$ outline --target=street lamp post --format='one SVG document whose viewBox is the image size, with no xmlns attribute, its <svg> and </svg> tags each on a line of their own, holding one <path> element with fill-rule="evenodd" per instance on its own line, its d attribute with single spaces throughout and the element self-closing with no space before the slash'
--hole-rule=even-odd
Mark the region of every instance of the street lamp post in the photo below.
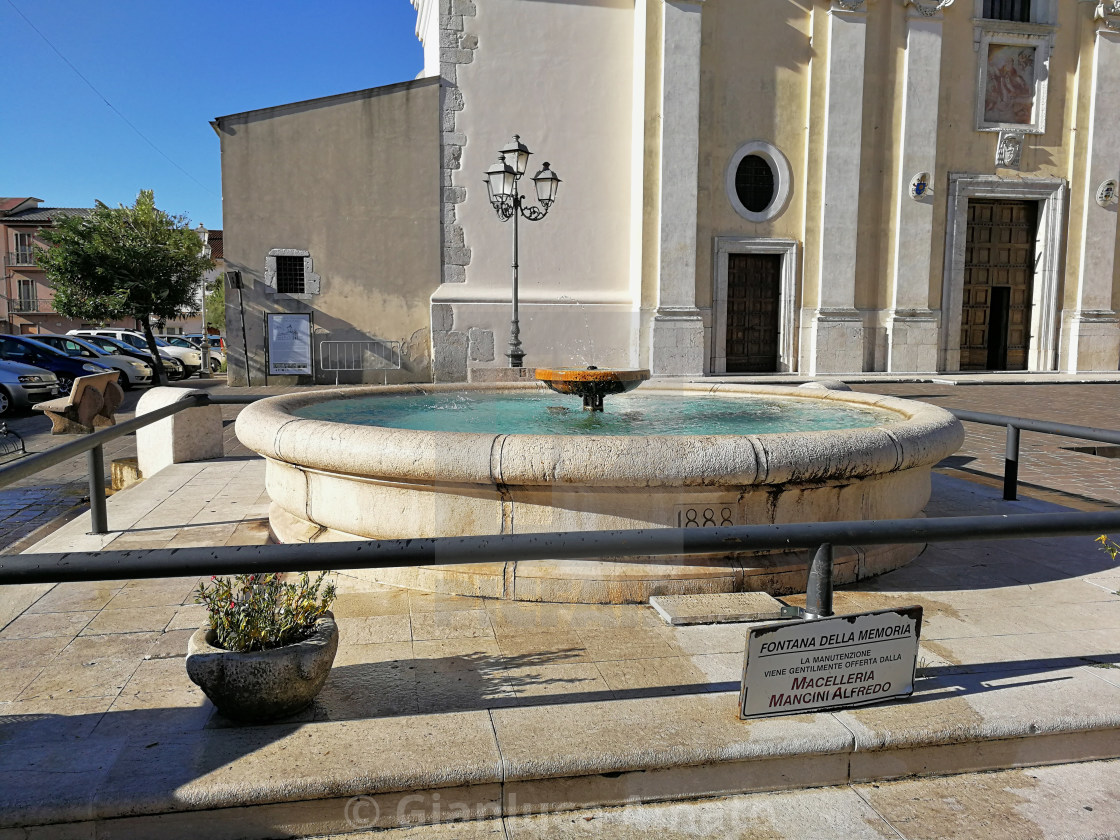
<svg viewBox="0 0 1120 840">
<path fill-rule="evenodd" d="M 534 183 L 540 207 L 524 205 L 525 197 L 518 193 L 518 182 L 526 170 L 529 157 L 532 153 L 520 141 L 519 135 L 514 135 L 513 141 L 500 151 L 499 161 L 488 169 L 484 177 L 491 204 L 502 222 L 513 219 L 512 274 L 512 315 L 508 357 L 510 368 L 522 368 L 525 354 L 521 346 L 518 307 L 518 256 L 519 216 L 531 221 L 539 221 L 546 216 L 556 196 L 560 180 L 545 161 L 542 167 L 531 179 Z"/>
</svg>

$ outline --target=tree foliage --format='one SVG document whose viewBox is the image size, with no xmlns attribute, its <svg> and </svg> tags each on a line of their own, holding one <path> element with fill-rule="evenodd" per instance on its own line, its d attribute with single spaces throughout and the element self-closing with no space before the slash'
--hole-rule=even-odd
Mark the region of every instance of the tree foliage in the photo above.
<svg viewBox="0 0 1120 840">
<path fill-rule="evenodd" d="M 143 328 L 153 357 L 160 359 L 151 330 L 151 323 L 198 313 L 198 291 L 203 275 L 213 264 L 202 252 L 202 242 L 184 217 L 170 215 L 156 208 L 152 190 L 141 191 L 132 207 L 111 208 L 100 201 L 89 216 L 73 215 L 58 220 L 54 228 L 41 234 L 53 247 L 37 251 L 37 261 L 54 289 L 54 308 L 65 316 L 97 322 L 134 318 Z"/>
<path fill-rule="evenodd" d="M 225 284 L 225 274 L 220 274 L 208 287 L 204 300 L 204 319 L 206 328 L 215 329 L 221 333 L 225 333 L 225 298 L 224 294 Z"/>
</svg>

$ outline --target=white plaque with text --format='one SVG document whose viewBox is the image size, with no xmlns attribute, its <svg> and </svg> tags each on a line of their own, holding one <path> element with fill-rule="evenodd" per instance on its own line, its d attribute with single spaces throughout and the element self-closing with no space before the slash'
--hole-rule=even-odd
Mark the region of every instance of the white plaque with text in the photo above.
<svg viewBox="0 0 1120 840">
<path fill-rule="evenodd" d="M 266 313 L 267 328 L 269 375 L 304 375 L 313 374 L 311 340 L 311 315 L 302 313 Z"/>
<path fill-rule="evenodd" d="M 866 704 L 912 694 L 922 613 L 920 605 L 902 608 L 754 628 L 749 632 L 740 700 L 740 718 L 792 714 Z"/>
</svg>

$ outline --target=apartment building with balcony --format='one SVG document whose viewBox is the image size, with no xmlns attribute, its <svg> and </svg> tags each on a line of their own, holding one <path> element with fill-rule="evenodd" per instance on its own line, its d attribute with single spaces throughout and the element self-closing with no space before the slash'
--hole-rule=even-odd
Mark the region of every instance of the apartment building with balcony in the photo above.
<svg viewBox="0 0 1120 840">
<path fill-rule="evenodd" d="M 57 220 L 70 215 L 86 215 L 92 212 L 92 208 L 64 208 L 42 207 L 42 199 L 32 197 L 0 197 L 0 239 L 3 256 L 3 282 L 0 288 L 0 333 L 15 334 L 62 333 L 70 329 L 103 325 L 63 316 L 54 307 L 54 292 L 43 271 L 35 264 L 35 247 L 47 247 L 41 231 L 51 228 Z M 196 331 L 201 320 L 197 318 L 176 322 L 179 331 Z M 115 321 L 112 326 L 123 328 L 136 327 L 132 321 Z"/>
<path fill-rule="evenodd" d="M 42 199 L 31 197 L 0 197 L 0 236 L 3 242 L 3 305 L 0 309 L 0 333 L 31 334 L 41 332 L 61 332 L 81 326 L 81 322 L 59 315 L 53 307 L 53 292 L 43 272 L 35 263 L 35 248 L 45 246 L 40 231 L 51 228 L 56 220 L 67 215 L 90 213 L 88 208 L 54 208 L 42 206 Z"/>
</svg>

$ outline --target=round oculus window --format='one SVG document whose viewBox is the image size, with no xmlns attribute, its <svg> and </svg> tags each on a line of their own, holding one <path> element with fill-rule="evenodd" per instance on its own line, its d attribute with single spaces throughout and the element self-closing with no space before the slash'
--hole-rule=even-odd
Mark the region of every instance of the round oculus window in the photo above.
<svg viewBox="0 0 1120 840">
<path fill-rule="evenodd" d="M 751 222 L 765 222 L 775 218 L 785 211 L 792 193 L 792 172 L 788 161 L 779 149 L 764 140 L 752 140 L 741 145 L 728 161 L 725 171 L 725 188 L 728 199 L 737 214 Z"/>
<path fill-rule="evenodd" d="M 739 200 L 746 209 L 753 213 L 762 213 L 770 206 L 776 196 L 776 180 L 774 171 L 769 161 L 757 154 L 747 154 L 740 162 L 735 173 L 735 191 Z"/>
</svg>

